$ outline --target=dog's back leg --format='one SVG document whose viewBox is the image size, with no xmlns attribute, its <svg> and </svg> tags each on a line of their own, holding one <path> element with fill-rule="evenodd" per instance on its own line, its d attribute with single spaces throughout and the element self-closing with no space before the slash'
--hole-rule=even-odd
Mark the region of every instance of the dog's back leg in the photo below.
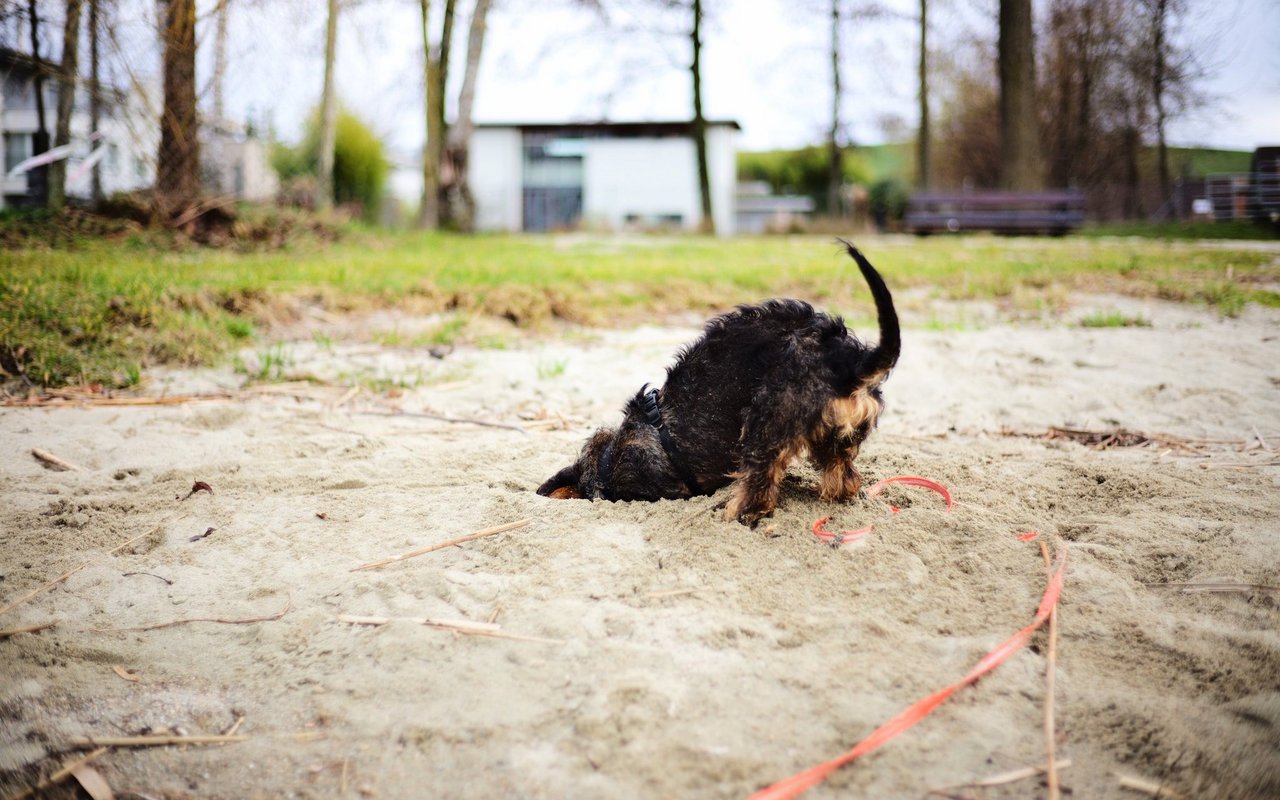
<svg viewBox="0 0 1280 800">
<path fill-rule="evenodd" d="M 878 389 L 863 390 L 846 397 L 831 400 L 825 408 L 820 422 L 810 436 L 809 450 L 812 462 L 822 473 L 820 496 L 825 501 L 842 500 L 857 495 L 861 488 L 861 477 L 853 464 L 862 444 L 875 426 L 882 408 L 882 403 Z"/>
<path fill-rule="evenodd" d="M 862 429 L 852 434 L 836 430 L 830 430 L 809 445 L 812 464 L 821 472 L 820 497 L 823 501 L 841 501 L 857 495 L 861 491 L 862 478 L 853 463 L 857 456 L 862 442 L 870 430 L 870 425 L 865 425 Z"/>
<path fill-rule="evenodd" d="M 780 489 L 788 464 L 806 449 L 804 402 L 803 394 L 784 390 L 779 393 L 767 393 L 768 402 L 754 403 L 744 423 L 742 437 L 743 449 L 738 471 L 733 474 L 736 479 L 724 518 L 753 526 L 763 517 L 771 513 L 777 506 Z"/>
</svg>

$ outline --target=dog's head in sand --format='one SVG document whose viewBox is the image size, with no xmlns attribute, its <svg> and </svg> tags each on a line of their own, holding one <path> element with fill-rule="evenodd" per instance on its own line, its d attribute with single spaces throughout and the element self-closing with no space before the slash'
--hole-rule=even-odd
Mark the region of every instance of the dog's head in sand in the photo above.
<svg viewBox="0 0 1280 800">
<path fill-rule="evenodd" d="M 537 494 L 560 499 L 652 500 L 686 498 L 710 493 L 730 483 L 735 483 L 725 516 L 751 526 L 774 510 L 788 463 L 806 454 L 822 474 L 820 493 L 824 500 L 843 500 L 859 493 L 862 481 L 852 462 L 874 426 L 883 407 L 880 386 L 900 356 L 900 331 L 891 295 L 877 271 L 854 246 L 844 243 L 869 285 L 879 316 L 880 342 L 872 348 L 849 333 L 841 319 L 826 314 L 799 300 L 772 300 L 759 305 L 744 306 L 708 322 L 703 336 L 680 352 L 661 389 L 643 388 L 627 402 L 621 426 L 596 430 L 575 461 L 538 487 Z"/>
</svg>

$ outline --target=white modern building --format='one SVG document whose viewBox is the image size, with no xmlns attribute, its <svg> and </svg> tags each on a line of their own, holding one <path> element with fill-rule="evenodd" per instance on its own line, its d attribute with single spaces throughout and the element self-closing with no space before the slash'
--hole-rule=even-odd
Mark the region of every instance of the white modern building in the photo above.
<svg viewBox="0 0 1280 800">
<path fill-rule="evenodd" d="M 69 197 L 89 198 L 91 191 L 91 171 L 80 168 L 87 156 L 98 147 L 105 148 L 98 165 L 104 195 L 152 186 L 155 179 L 155 154 L 158 148 L 159 126 L 153 103 L 137 87 L 127 92 L 103 86 L 102 114 L 99 125 L 100 138 L 90 141 L 89 98 L 85 80 L 77 88 L 70 125 L 73 151 L 68 163 L 66 192 Z M 56 66 L 46 61 L 37 62 L 30 55 L 10 50 L 0 50 L 0 126 L 4 147 L 3 171 L 0 175 L 0 206 L 29 202 L 28 174 L 8 175 L 13 167 L 33 154 L 34 137 L 38 128 L 34 76 L 37 68 L 48 76 L 56 74 Z M 45 126 L 52 141 L 56 119 L 58 80 L 47 76 L 43 83 L 45 106 Z"/>
<path fill-rule="evenodd" d="M 477 229 L 490 231 L 531 232 L 577 229 L 624 230 L 698 230 L 702 221 L 696 153 L 689 122 L 603 122 L 564 124 L 477 124 L 470 147 L 468 181 L 477 206 Z M 707 122 L 707 145 L 713 216 L 718 234 L 727 235 L 735 232 L 736 138 L 741 126 L 731 121 Z"/>
</svg>

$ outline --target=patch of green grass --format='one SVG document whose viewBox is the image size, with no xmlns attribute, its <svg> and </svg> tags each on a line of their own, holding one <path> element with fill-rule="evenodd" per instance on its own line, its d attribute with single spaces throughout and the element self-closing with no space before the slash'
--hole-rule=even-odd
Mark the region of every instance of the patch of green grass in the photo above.
<svg viewBox="0 0 1280 800">
<path fill-rule="evenodd" d="M 216 364 L 267 326 L 308 303 L 337 313 L 397 306 L 419 313 L 451 313 L 428 337 L 441 345 L 465 337 L 477 314 L 505 318 L 522 327 L 539 328 L 554 320 L 606 325 L 631 324 L 682 311 L 705 316 L 771 296 L 795 296 L 845 311 L 854 319 L 875 314 L 863 279 L 834 241 L 826 237 L 610 237 L 375 233 L 356 230 L 336 244 L 302 240 L 285 251 L 168 250 L 128 240 L 85 239 L 72 251 L 31 247 L 0 251 L 0 367 L 46 385 L 86 380 L 126 386 L 130 369 L 159 363 Z M 957 299 L 1005 299 L 1013 305 L 1055 314 L 1060 298 L 1073 291 L 1100 291 L 1210 303 L 1225 313 L 1238 313 L 1248 302 L 1275 303 L 1275 293 L 1251 287 L 1276 281 L 1275 255 L 1253 249 L 1141 240 L 1074 237 L 1055 239 L 970 236 L 910 240 L 869 238 L 859 242 L 894 290 L 922 288 Z"/>
<path fill-rule="evenodd" d="M 537 375 L 540 380 L 546 380 L 563 375 L 567 367 L 567 359 L 540 359 L 537 365 Z"/>
<path fill-rule="evenodd" d="M 252 337 L 254 330 L 254 325 L 251 320 L 240 318 L 231 318 L 226 321 L 226 328 L 229 335 L 234 339 L 242 340 Z"/>
<path fill-rule="evenodd" d="M 422 346 L 447 346 L 456 344 L 465 331 L 469 323 L 468 317 L 458 315 L 446 319 L 415 339 L 415 345 Z"/>
<path fill-rule="evenodd" d="M 258 351 L 250 362 L 239 356 L 235 357 L 235 367 L 236 371 L 246 375 L 254 380 L 262 382 L 277 382 L 285 379 L 287 369 L 293 366 L 293 360 L 287 351 L 286 346 L 282 343 L 278 343 L 263 350 Z"/>
<path fill-rule="evenodd" d="M 1126 315 L 1117 311 L 1098 311 L 1079 319 L 1079 326 L 1090 328 L 1151 327 L 1151 321 L 1139 315 Z"/>
<path fill-rule="evenodd" d="M 402 333 L 397 329 L 374 332 L 371 336 L 372 342 L 384 347 L 400 347 L 405 343 L 405 339 Z"/>
</svg>

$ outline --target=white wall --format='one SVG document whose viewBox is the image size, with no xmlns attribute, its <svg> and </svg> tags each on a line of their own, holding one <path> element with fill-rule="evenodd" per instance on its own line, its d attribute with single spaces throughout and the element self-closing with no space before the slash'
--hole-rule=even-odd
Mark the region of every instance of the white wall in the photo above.
<svg viewBox="0 0 1280 800">
<path fill-rule="evenodd" d="M 522 228 L 522 133 L 516 128 L 479 128 L 473 132 L 469 154 L 468 179 L 477 207 L 476 226 L 478 230 L 519 232 Z"/>
<path fill-rule="evenodd" d="M 584 158 L 584 223 L 590 227 L 620 229 L 627 226 L 626 217 L 631 214 L 639 215 L 645 225 L 661 215 L 680 215 L 682 228 L 696 228 L 700 215 L 698 204 L 695 152 L 691 140 L 675 138 L 634 138 L 614 139 L 586 139 Z"/>
<path fill-rule="evenodd" d="M 707 133 L 709 180 L 711 188 L 713 211 L 717 234 L 721 236 L 733 235 L 736 215 L 735 203 L 737 182 L 736 159 L 736 143 L 739 133 L 735 128 L 726 125 L 709 127 Z"/>
</svg>

